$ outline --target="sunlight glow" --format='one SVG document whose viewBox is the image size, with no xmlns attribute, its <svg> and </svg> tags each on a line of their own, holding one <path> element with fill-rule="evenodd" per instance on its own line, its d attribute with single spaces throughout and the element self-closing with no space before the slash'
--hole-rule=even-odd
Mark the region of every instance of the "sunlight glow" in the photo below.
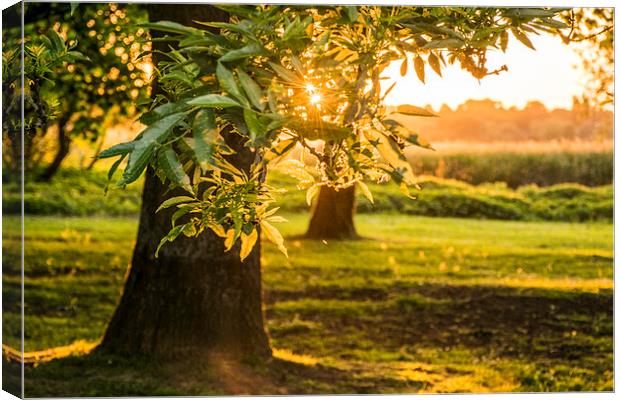
<svg viewBox="0 0 620 400">
<path fill-rule="evenodd" d="M 309 100 L 311 104 L 316 106 L 320 104 L 322 97 L 318 92 L 317 94 L 317 87 L 310 83 L 306 85 L 306 91 L 308 92 L 309 96 Z"/>
<path fill-rule="evenodd" d="M 559 38 L 546 35 L 532 36 L 531 38 L 537 50 L 534 51 L 524 46 L 511 36 L 507 52 L 493 51 L 488 52 L 488 68 L 492 70 L 507 64 L 508 71 L 478 81 L 460 68 L 457 64 L 442 69 L 442 77 L 438 76 L 426 65 L 426 84 L 421 83 L 413 71 L 409 71 L 405 77 L 401 77 L 399 71 L 400 63 L 393 63 L 385 70 L 384 76 L 388 78 L 381 83 L 383 92 L 394 82 L 398 83 L 385 99 L 388 105 L 411 104 L 422 106 L 428 104 L 438 111 L 443 103 L 454 109 L 469 99 L 483 99 L 487 98 L 501 102 L 504 107 L 523 107 L 530 101 L 541 101 L 547 108 L 572 108 L 572 96 L 579 96 L 584 90 L 584 74 L 580 59 L 570 46 L 563 45 Z"/>
<path fill-rule="evenodd" d="M 310 96 L 310 100 L 311 104 L 316 105 L 320 103 L 321 99 L 322 99 L 320 94 L 316 93 Z"/>
</svg>

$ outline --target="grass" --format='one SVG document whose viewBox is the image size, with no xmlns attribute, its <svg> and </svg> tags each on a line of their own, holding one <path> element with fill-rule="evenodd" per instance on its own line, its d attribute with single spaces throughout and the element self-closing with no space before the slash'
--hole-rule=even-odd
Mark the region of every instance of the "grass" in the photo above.
<svg viewBox="0 0 620 400">
<path fill-rule="evenodd" d="M 459 181 L 422 176 L 419 181 L 422 190 L 412 190 L 417 199 L 412 200 L 405 197 L 395 184 L 370 184 L 374 199 L 373 205 L 358 191 L 358 213 L 392 212 L 411 215 L 516 220 L 586 221 L 598 220 L 611 221 L 613 217 L 613 185 L 607 185 L 593 188 L 578 184 L 559 184 L 548 187 L 524 186 L 514 190 L 501 183 L 472 185 Z M 110 216 L 130 216 L 139 214 L 142 184 L 136 182 L 125 189 L 111 189 L 106 197 L 103 192 L 108 178 L 103 171 L 81 171 L 68 169 L 62 170 L 52 183 L 27 182 L 24 198 L 25 212 L 31 215 Z M 307 212 L 308 208 L 305 198 L 305 192 L 296 189 L 296 181 L 279 171 L 272 171 L 267 179 L 275 186 L 286 189 L 288 193 L 278 195 L 278 206 L 289 212 Z M 21 207 L 21 195 L 18 187 L 14 182 L 3 186 L 3 212 L 7 214 L 19 214 Z"/>
<path fill-rule="evenodd" d="M 26 367 L 26 396 L 81 396 L 230 394 L 460 392 L 613 390 L 613 262 L 612 225 L 608 223 L 576 223 L 504 221 L 417 217 L 385 213 L 357 216 L 358 229 L 367 240 L 335 242 L 287 239 L 290 258 L 285 258 L 272 245 L 264 244 L 263 265 L 266 322 L 276 358 L 266 365 L 233 365 L 224 360 L 205 360 L 205 364 L 172 365 L 140 359 L 122 359 L 86 352 L 100 338 L 118 300 L 131 255 L 137 224 L 136 218 L 82 218 L 28 217 L 26 221 L 26 295 L 25 348 L 30 357 L 40 357 Z M 19 297 L 19 219 L 6 215 L 3 220 L 4 345 L 19 347 L 19 310 L 15 305 Z M 288 214 L 289 223 L 279 225 L 287 238 L 304 231 L 307 214 Z M 15 366 L 3 359 L 8 385 Z"/>
</svg>

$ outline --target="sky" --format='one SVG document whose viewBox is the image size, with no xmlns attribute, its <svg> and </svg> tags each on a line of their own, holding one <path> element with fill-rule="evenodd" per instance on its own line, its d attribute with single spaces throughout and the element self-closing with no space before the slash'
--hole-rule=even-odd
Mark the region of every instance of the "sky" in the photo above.
<svg viewBox="0 0 620 400">
<path fill-rule="evenodd" d="M 390 78 L 382 82 L 382 88 L 386 89 L 396 80 L 396 85 L 384 100 L 387 105 L 410 104 L 421 106 L 430 104 L 436 111 L 445 103 L 453 109 L 469 99 L 483 99 L 488 98 L 501 102 L 504 107 L 515 106 L 522 109 L 528 101 L 541 101 L 548 109 L 559 108 L 571 109 L 573 95 L 579 95 L 583 90 L 583 71 L 576 67 L 580 65 L 579 57 L 570 47 L 563 44 L 560 38 L 547 35 L 529 35 L 537 51 L 530 49 L 511 36 L 506 53 L 496 50 L 490 50 L 487 55 L 487 65 L 489 70 L 494 70 L 504 65 L 508 65 L 508 71 L 485 77 L 480 82 L 461 69 L 459 65 L 450 65 L 442 70 L 443 78 L 438 76 L 427 64 L 425 85 L 419 81 L 416 74 L 411 68 L 405 77 L 401 77 L 399 72 L 400 62 L 393 63 L 385 70 L 383 75 Z"/>
</svg>

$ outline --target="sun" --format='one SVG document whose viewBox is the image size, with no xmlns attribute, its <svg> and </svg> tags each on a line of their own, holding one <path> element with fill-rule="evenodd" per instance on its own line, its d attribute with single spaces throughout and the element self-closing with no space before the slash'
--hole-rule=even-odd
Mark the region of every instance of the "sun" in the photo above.
<svg viewBox="0 0 620 400">
<path fill-rule="evenodd" d="M 316 105 L 320 104 L 322 98 L 320 94 L 316 93 L 310 96 L 310 103 L 314 105 Z"/>
<path fill-rule="evenodd" d="M 316 106 L 320 105 L 321 99 L 322 101 L 322 96 L 317 92 L 317 88 L 312 84 L 307 84 L 306 87 L 306 91 L 308 92 L 309 96 L 309 100 L 311 104 Z"/>
</svg>

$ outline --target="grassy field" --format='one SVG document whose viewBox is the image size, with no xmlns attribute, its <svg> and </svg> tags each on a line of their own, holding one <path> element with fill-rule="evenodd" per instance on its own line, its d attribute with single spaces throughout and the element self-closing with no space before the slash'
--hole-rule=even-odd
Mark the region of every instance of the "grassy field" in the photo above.
<svg viewBox="0 0 620 400">
<path fill-rule="evenodd" d="M 335 242 L 299 240 L 292 236 L 304 232 L 307 214 L 287 214 L 290 222 L 279 226 L 287 237 L 288 260 L 271 245 L 264 244 L 263 262 L 266 320 L 276 358 L 266 365 L 229 365 L 224 362 L 184 365 L 115 358 L 87 352 L 99 339 L 119 297 L 135 237 L 136 219 L 31 217 L 26 221 L 26 296 L 25 348 L 30 362 L 26 368 L 26 396 L 198 395 L 225 393 L 361 393 L 613 390 L 613 280 L 612 224 L 603 223 L 514 222 L 419 217 L 391 214 L 358 215 L 358 229 L 367 240 Z M 3 222 L 4 345 L 19 346 L 19 309 L 12 305 L 19 297 L 19 219 L 5 216 Z M 3 359 L 5 371 L 17 368 Z"/>
<path fill-rule="evenodd" d="M 358 191 L 358 213 L 392 212 L 412 215 L 516 220 L 587 221 L 611 221 L 613 217 L 613 185 L 590 187 L 578 184 L 559 184 L 547 187 L 524 186 L 514 191 L 504 183 L 484 184 L 474 186 L 460 181 L 423 176 L 418 179 L 421 190 L 413 190 L 416 200 L 406 198 L 395 184 L 369 184 L 375 201 L 373 205 Z M 138 182 L 123 189 L 112 189 L 104 196 L 107 174 L 103 171 L 82 171 L 75 169 L 65 169 L 50 183 L 26 182 L 24 201 L 26 213 L 34 215 L 107 216 L 132 216 L 139 214 L 142 184 Z M 278 195 L 278 205 L 284 212 L 307 212 L 309 208 L 306 203 L 305 192 L 297 189 L 295 179 L 286 175 L 281 171 L 276 170 L 269 173 L 268 181 L 276 187 L 286 189 L 287 193 Z M 19 214 L 21 209 L 21 195 L 17 183 L 3 185 L 3 212 L 7 214 Z"/>
</svg>

